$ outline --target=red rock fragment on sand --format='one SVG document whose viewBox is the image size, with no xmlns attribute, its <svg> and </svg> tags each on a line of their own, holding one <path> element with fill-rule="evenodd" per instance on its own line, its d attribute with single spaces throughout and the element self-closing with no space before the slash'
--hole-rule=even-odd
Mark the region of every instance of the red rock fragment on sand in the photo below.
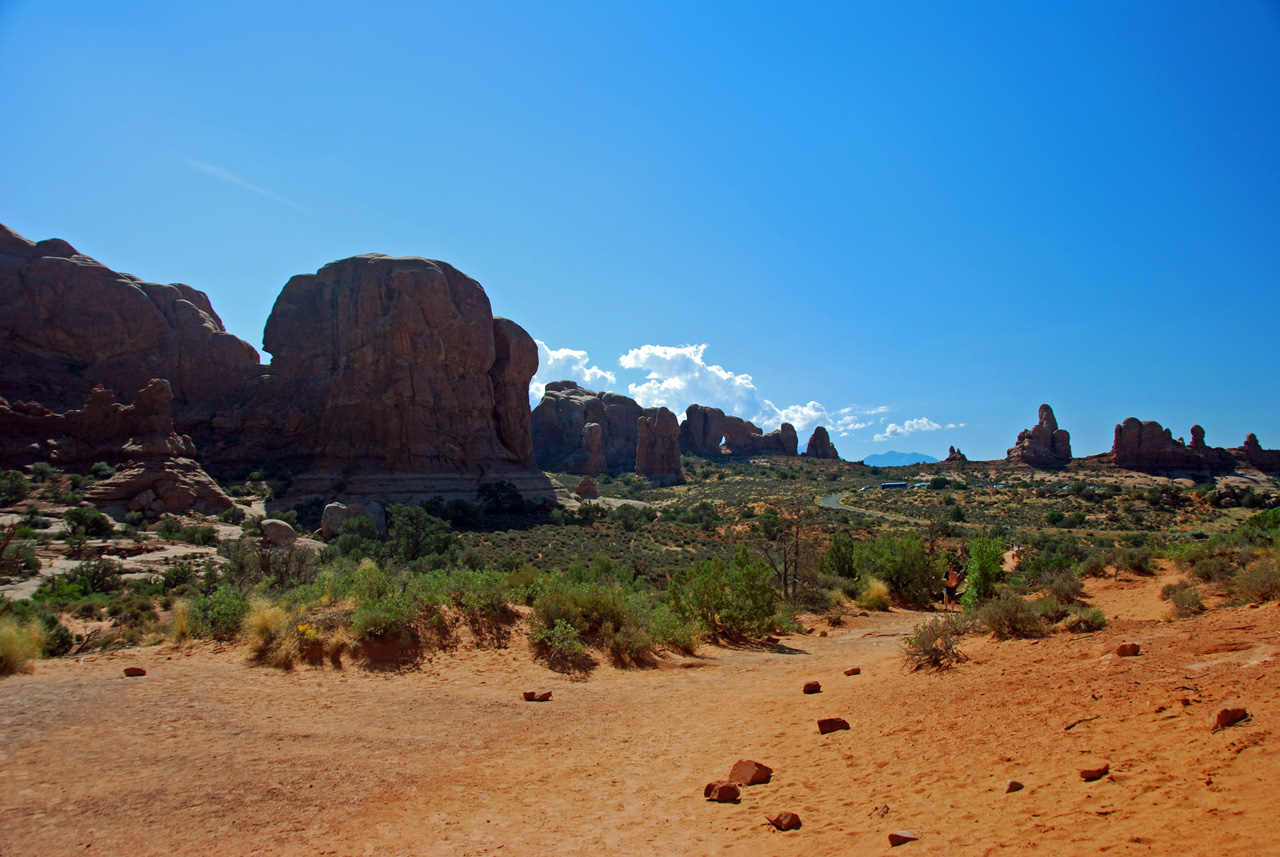
<svg viewBox="0 0 1280 857">
<path fill-rule="evenodd" d="M 826 637 L 828 636 L 828 632 L 824 630 L 825 631 L 820 631 L 818 635 L 820 637 Z"/>
<path fill-rule="evenodd" d="M 848 722 L 841 718 L 823 718 L 818 721 L 819 734 L 827 734 L 831 732 L 842 730 L 849 730 L 850 726 Z"/>
<path fill-rule="evenodd" d="M 146 669 L 139 667 L 127 667 L 123 670 L 125 677 L 137 677 L 146 675 Z"/>
<path fill-rule="evenodd" d="M 913 841 L 917 841 L 919 837 L 911 831 L 902 830 L 893 832 L 888 835 L 889 841 L 891 846 L 896 846 Z"/>
<path fill-rule="evenodd" d="M 1081 769 L 1080 774 L 1081 778 L 1087 782 L 1094 782 L 1106 776 L 1109 772 L 1109 763 L 1105 763 L 1098 767 L 1087 768 Z"/>
<path fill-rule="evenodd" d="M 729 782 L 745 786 L 760 784 L 769 782 L 773 771 L 769 767 L 754 761 L 743 759 L 734 764 L 728 777 Z"/>
<path fill-rule="evenodd" d="M 861 671 L 860 667 L 852 667 L 844 670 L 844 675 L 849 676 L 859 675 Z"/>
<path fill-rule="evenodd" d="M 1007 794 L 1019 791 L 1024 788 L 1024 784 L 1016 780 L 1011 780 L 1007 781 L 1005 793 Z"/>
<path fill-rule="evenodd" d="M 796 813 L 788 811 L 782 811 L 766 819 L 776 828 L 781 831 L 787 831 L 801 828 L 801 822 L 799 817 Z"/>
<path fill-rule="evenodd" d="M 764 642 L 768 644 L 775 644 L 780 642 L 779 638 L 773 635 L 769 635 L 764 638 Z"/>
<path fill-rule="evenodd" d="M 804 684 L 803 689 L 803 694 L 815 694 L 821 692 L 821 686 L 819 681 L 809 681 Z"/>
<path fill-rule="evenodd" d="M 707 784 L 704 790 L 704 797 L 711 801 L 724 803 L 737 802 L 740 797 L 740 788 L 736 784 L 726 781 L 716 781 Z"/>
<path fill-rule="evenodd" d="M 1221 706 L 1210 716 L 1208 724 L 1211 731 L 1216 731 L 1230 727 L 1246 719 L 1249 715 L 1246 709 L 1242 707 Z"/>
<path fill-rule="evenodd" d="M 548 701 L 552 698 L 552 691 L 548 690 L 543 691 L 535 690 L 527 690 L 523 692 L 523 697 L 525 701 L 543 702 Z"/>
<path fill-rule="evenodd" d="M 1121 657 L 1132 657 L 1140 654 L 1140 646 L 1136 643 L 1125 643 L 1118 646 L 1115 653 Z"/>
</svg>

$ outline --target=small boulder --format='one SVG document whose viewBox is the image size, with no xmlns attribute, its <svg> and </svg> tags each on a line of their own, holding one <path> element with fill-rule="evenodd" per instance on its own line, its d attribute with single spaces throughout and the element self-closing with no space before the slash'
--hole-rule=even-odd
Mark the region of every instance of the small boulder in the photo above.
<svg viewBox="0 0 1280 857">
<path fill-rule="evenodd" d="M 293 527 L 284 521 L 273 519 L 265 519 L 260 522 L 261 530 L 266 541 L 273 545 L 290 545 L 296 541 L 297 536 Z"/>
<path fill-rule="evenodd" d="M 817 721 L 820 734 L 827 734 L 835 731 L 848 730 L 851 728 L 848 722 L 842 718 L 824 718 Z"/>
<path fill-rule="evenodd" d="M 525 701 L 542 702 L 549 701 L 552 697 L 552 690 L 527 690 L 523 692 L 523 697 Z"/>
<path fill-rule="evenodd" d="M 909 842 L 916 841 L 920 838 L 914 832 L 905 830 L 899 830 L 888 834 L 889 841 L 891 846 L 898 846 Z"/>
<path fill-rule="evenodd" d="M 844 671 L 844 676 L 853 676 L 858 675 L 862 672 L 860 667 L 850 667 Z"/>
<path fill-rule="evenodd" d="M 769 767 L 755 761 L 743 759 L 734 764 L 728 777 L 729 782 L 745 786 L 769 783 L 773 770 Z"/>
<path fill-rule="evenodd" d="M 139 667 L 127 667 L 122 671 L 126 677 L 138 677 L 146 675 L 146 669 Z"/>
<path fill-rule="evenodd" d="M 1024 784 L 1016 780 L 1011 780 L 1007 781 L 1005 792 L 1007 794 L 1023 790 L 1025 786 Z"/>
<path fill-rule="evenodd" d="M 776 644 L 781 641 L 777 636 L 769 635 L 764 638 L 764 642 L 768 644 Z"/>
<path fill-rule="evenodd" d="M 775 828 L 781 831 L 789 831 L 801 828 L 801 822 L 800 818 L 796 813 L 788 811 L 783 811 L 772 816 L 768 816 L 767 819 Z"/>
<path fill-rule="evenodd" d="M 1242 707 L 1221 706 L 1209 718 L 1208 725 L 1211 731 L 1216 731 L 1227 728 L 1243 721 L 1249 717 L 1247 710 Z"/>
<path fill-rule="evenodd" d="M 817 681 L 809 681 L 804 684 L 803 689 L 803 694 L 816 694 L 821 692 L 821 684 Z"/>
<path fill-rule="evenodd" d="M 1123 643 L 1117 647 L 1116 654 L 1122 657 L 1132 657 L 1140 654 L 1140 645 L 1137 643 Z"/>
<path fill-rule="evenodd" d="M 573 492 L 581 498 L 588 499 L 594 499 L 599 497 L 599 491 L 596 481 L 589 476 L 583 476 Z"/>
<path fill-rule="evenodd" d="M 824 630 L 818 633 L 819 638 L 820 637 L 826 637 L 828 636 L 828 632 Z"/>
<path fill-rule="evenodd" d="M 704 797 L 710 801 L 724 803 L 733 803 L 738 801 L 740 797 L 740 789 L 738 785 L 727 781 L 716 781 L 707 784 L 704 789 Z"/>
<path fill-rule="evenodd" d="M 1083 780 L 1087 782 L 1093 782 L 1101 779 L 1109 773 L 1109 763 L 1104 763 L 1100 766 L 1080 769 L 1080 775 Z"/>
</svg>

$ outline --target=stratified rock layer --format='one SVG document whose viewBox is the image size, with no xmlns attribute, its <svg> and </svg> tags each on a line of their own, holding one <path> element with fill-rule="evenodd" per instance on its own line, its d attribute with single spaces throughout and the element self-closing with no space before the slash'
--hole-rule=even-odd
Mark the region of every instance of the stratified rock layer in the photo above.
<svg viewBox="0 0 1280 857">
<path fill-rule="evenodd" d="M 1042 404 L 1039 409 L 1039 417 L 1038 424 L 1030 429 L 1020 432 L 1014 447 L 1008 450 L 1007 459 L 1040 468 L 1061 468 L 1070 463 L 1071 457 L 1070 436 L 1068 432 L 1059 428 L 1052 409 L 1048 404 Z"/>
</svg>

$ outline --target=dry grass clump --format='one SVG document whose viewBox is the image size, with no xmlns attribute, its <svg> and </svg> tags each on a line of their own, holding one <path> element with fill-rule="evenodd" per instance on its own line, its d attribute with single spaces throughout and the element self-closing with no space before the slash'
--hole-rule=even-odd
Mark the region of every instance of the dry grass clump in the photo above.
<svg viewBox="0 0 1280 857">
<path fill-rule="evenodd" d="M 999 640 L 1039 637 L 1045 635 L 1045 624 L 1039 612 L 1027 600 L 1012 593 L 1006 593 L 983 605 L 978 611 L 977 617 L 979 623 Z"/>
<path fill-rule="evenodd" d="M 31 662 L 40 657 L 44 644 L 46 634 L 40 622 L 33 619 L 24 623 L 12 618 L 1 618 L 0 623 L 0 675 L 12 675 L 18 673 L 30 672 L 32 668 Z"/>
<path fill-rule="evenodd" d="M 292 631 L 288 613 L 282 608 L 264 601 L 254 601 L 244 621 L 243 629 L 255 658 L 258 662 L 279 668 L 289 668 L 299 653 L 296 636 Z"/>
<path fill-rule="evenodd" d="M 885 582 L 875 577 L 868 577 L 862 587 L 857 600 L 858 607 L 866 610 L 887 611 L 890 607 L 890 588 Z"/>
<path fill-rule="evenodd" d="M 191 609 L 188 601 L 176 601 L 173 606 L 168 631 L 168 641 L 174 644 L 180 644 L 191 638 L 192 634 Z"/>
<path fill-rule="evenodd" d="M 1260 603 L 1280 599 L 1280 563 L 1270 556 L 1253 560 L 1240 572 L 1234 578 L 1231 585 L 1236 596 L 1247 602 Z"/>
</svg>

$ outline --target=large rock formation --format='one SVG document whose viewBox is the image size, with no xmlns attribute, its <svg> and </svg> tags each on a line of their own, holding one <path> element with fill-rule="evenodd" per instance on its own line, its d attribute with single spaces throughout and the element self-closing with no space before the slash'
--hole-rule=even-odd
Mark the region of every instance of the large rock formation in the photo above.
<svg viewBox="0 0 1280 857">
<path fill-rule="evenodd" d="M 807 457 L 832 460 L 839 460 L 838 452 L 832 443 L 827 430 L 822 426 L 816 427 L 809 440 L 804 455 Z"/>
<path fill-rule="evenodd" d="M 944 459 L 944 463 L 962 463 L 968 461 L 967 456 L 964 455 L 959 448 L 950 445 L 948 456 Z"/>
<path fill-rule="evenodd" d="M 794 456 L 798 454 L 798 437 L 793 426 L 784 422 L 779 429 L 766 434 L 752 423 L 735 416 L 727 415 L 720 409 L 691 404 L 686 410 L 686 421 L 681 425 L 680 444 L 683 451 L 701 455 L 725 453 L 735 455 L 770 454 Z"/>
<path fill-rule="evenodd" d="M 1068 432 L 1059 428 L 1052 409 L 1048 404 L 1042 404 L 1039 409 L 1039 417 L 1038 424 L 1030 429 L 1020 432 L 1014 447 L 1008 450 L 1007 457 L 1008 461 L 1020 462 L 1037 468 L 1064 468 L 1071 460 L 1070 436 Z"/>
<path fill-rule="evenodd" d="M 154 378 L 168 379 L 177 407 L 226 395 L 260 372 L 258 355 L 251 346 L 225 331 L 205 294 L 185 284 L 160 285 L 115 272 L 56 238 L 35 243 L 0 225 L 0 393 L 10 400 L 34 401 L 60 411 L 81 407 L 96 384 L 124 393 L 140 390 Z"/>
<path fill-rule="evenodd" d="M 1170 430 L 1163 427 L 1157 421 L 1142 421 L 1130 416 L 1116 427 L 1112 451 L 1114 464 L 1118 467 L 1135 470 L 1165 472 L 1172 471 L 1209 472 L 1209 467 L 1204 455 L 1187 447 L 1182 441 L 1173 438 Z"/>
<path fill-rule="evenodd" d="M 37 403 L 0 401 L 0 459 L 8 466 L 20 466 L 43 460 L 64 468 L 84 469 L 101 460 L 117 468 L 116 475 L 87 487 L 85 498 L 123 512 L 126 506 L 154 517 L 167 512 L 214 512 L 230 507 L 232 502 L 194 460 L 196 451 L 189 437 L 176 434 L 170 410 L 173 397 L 168 381 L 154 378 L 129 405 L 118 403 L 113 392 L 99 385 L 90 391 L 83 408 L 57 413 Z"/>
<path fill-rule="evenodd" d="M 543 469 L 595 476 L 605 472 L 625 472 L 635 469 L 637 450 L 637 421 L 646 412 L 634 400 L 616 393 L 591 391 L 571 381 L 560 381 L 547 384 L 544 396 L 532 413 L 531 426 L 534 452 L 538 463 Z"/>
<path fill-rule="evenodd" d="M 637 443 L 635 473 L 648 477 L 654 484 L 664 485 L 680 484 L 685 481 L 681 463 L 679 443 L 680 429 L 676 416 L 665 407 L 647 409 L 637 422 Z"/>
<path fill-rule="evenodd" d="M 1241 447 L 1228 449 L 1207 446 L 1203 427 L 1196 425 L 1191 428 L 1192 441 L 1185 445 L 1181 439 L 1174 439 L 1170 430 L 1153 421 L 1140 421 L 1132 416 L 1116 427 L 1111 457 L 1117 467 L 1154 473 L 1187 472 L 1201 475 L 1233 472 L 1238 466 L 1250 466 L 1266 472 L 1280 472 L 1280 450 L 1264 450 L 1253 433 L 1249 434 Z"/>
<path fill-rule="evenodd" d="M 161 286 L 110 270 L 60 241 L 31 242 L 0 226 L 0 395 L 60 410 L 80 408 L 98 382 L 118 391 L 138 390 L 156 377 L 169 381 L 176 432 L 193 437 L 204 464 L 235 473 L 267 462 L 289 476 L 292 496 L 343 495 L 397 501 L 441 495 L 474 498 L 481 481 L 509 480 L 528 495 L 552 497 L 551 487 L 534 460 L 526 389 L 537 367 L 537 347 L 525 331 L 511 321 L 494 317 L 481 285 L 444 262 L 367 254 L 331 263 L 315 274 L 293 277 L 278 298 L 266 327 L 265 346 L 274 362 L 263 368 L 253 348 L 225 331 L 205 295 L 185 285 Z"/>
</svg>

